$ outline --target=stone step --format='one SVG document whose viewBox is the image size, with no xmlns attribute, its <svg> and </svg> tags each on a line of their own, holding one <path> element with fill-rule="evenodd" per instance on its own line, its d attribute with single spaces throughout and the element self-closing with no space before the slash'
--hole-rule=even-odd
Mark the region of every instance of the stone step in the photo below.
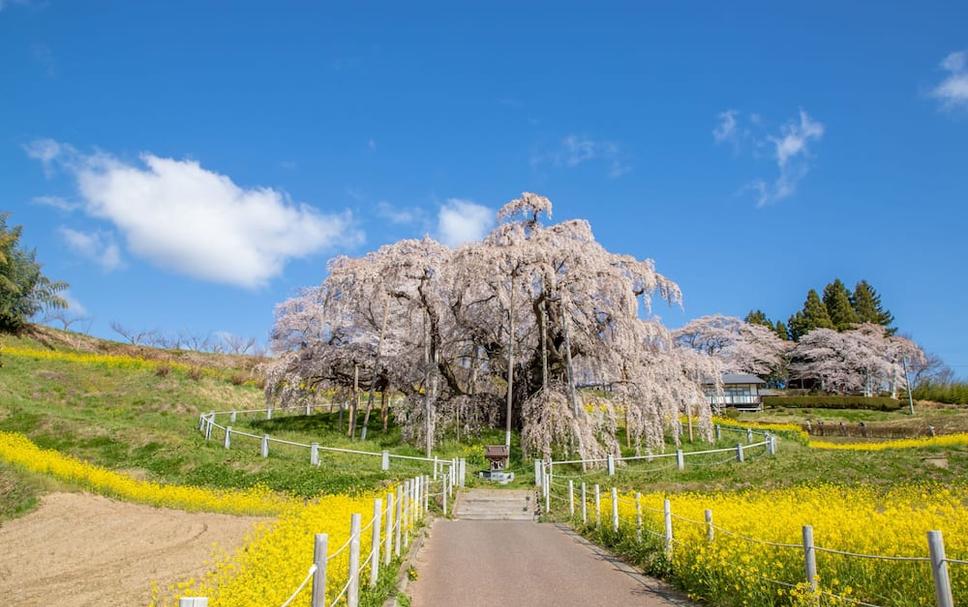
<svg viewBox="0 0 968 607">
<path fill-rule="evenodd" d="M 514 490 L 479 490 L 470 491 L 460 494 L 455 505 L 455 515 L 458 519 L 475 520 L 518 520 L 522 521 L 533 520 L 533 499 L 530 491 Z"/>
</svg>

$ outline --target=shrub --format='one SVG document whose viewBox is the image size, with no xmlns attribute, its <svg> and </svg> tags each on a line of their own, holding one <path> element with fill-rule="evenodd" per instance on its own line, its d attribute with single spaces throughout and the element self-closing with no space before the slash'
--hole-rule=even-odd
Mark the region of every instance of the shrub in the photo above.
<svg viewBox="0 0 968 607">
<path fill-rule="evenodd" d="M 172 369 L 170 365 L 166 364 L 159 364 L 155 370 L 155 374 L 160 377 L 166 377 L 170 374 Z"/>
<path fill-rule="evenodd" d="M 904 405 L 900 400 L 886 397 L 843 396 L 835 395 L 811 395 L 809 396 L 764 396 L 762 400 L 765 407 L 807 408 L 826 409 L 858 409 L 888 411 L 900 410 Z"/>
<path fill-rule="evenodd" d="M 952 382 L 948 383 L 928 382 L 917 387 L 913 392 L 914 398 L 921 400 L 926 400 L 951 404 L 968 404 L 968 382 Z"/>
<path fill-rule="evenodd" d="M 244 384 L 247 380 L 246 376 L 241 373 L 235 373 L 230 376 L 229 381 L 234 385 L 239 386 Z"/>
</svg>

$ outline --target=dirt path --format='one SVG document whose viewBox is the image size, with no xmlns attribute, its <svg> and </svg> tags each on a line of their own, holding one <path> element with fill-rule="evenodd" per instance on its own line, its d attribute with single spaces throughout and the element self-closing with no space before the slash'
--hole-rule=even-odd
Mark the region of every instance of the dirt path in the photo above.
<svg viewBox="0 0 968 607">
<path fill-rule="evenodd" d="M 204 572 L 214 544 L 231 551 L 239 546 L 244 535 L 260 518 L 206 513 L 190 513 L 121 502 L 89 494 L 56 493 L 45 496 L 38 511 L 0 526 L 0 595 L 4 604 L 48 606 L 123 605 L 146 605 L 150 597 L 150 582 L 154 579 L 163 590 L 171 583 L 188 579 Z"/>
<path fill-rule="evenodd" d="M 694 606 L 660 581 L 642 575 L 634 569 L 565 528 L 554 525 L 515 521 L 448 520 L 438 519 L 433 525 L 428 542 L 417 558 L 418 579 L 410 586 L 414 607 L 452 606 L 457 607 L 510 607 L 544 605 L 586 607 L 593 605 L 633 605 L 647 607 Z"/>
</svg>

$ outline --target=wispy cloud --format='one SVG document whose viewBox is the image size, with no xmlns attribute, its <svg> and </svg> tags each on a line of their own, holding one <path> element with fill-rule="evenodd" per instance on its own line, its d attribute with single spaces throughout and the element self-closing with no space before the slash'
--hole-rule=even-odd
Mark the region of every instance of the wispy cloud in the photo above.
<svg viewBox="0 0 968 607">
<path fill-rule="evenodd" d="M 426 218 L 426 213 L 422 208 L 416 207 L 402 207 L 396 206 L 386 201 L 379 201 L 376 206 L 376 212 L 377 216 L 394 224 L 401 225 L 411 225 L 424 222 Z"/>
<path fill-rule="evenodd" d="M 628 173 L 631 169 L 620 146 L 614 142 L 594 139 L 584 136 L 572 134 L 565 136 L 554 149 L 539 151 L 531 156 L 531 165 L 535 168 L 546 165 L 562 168 L 575 168 L 586 163 L 595 162 L 605 163 L 609 177 L 616 178 Z"/>
<path fill-rule="evenodd" d="M 749 183 L 745 189 L 754 192 L 757 206 L 761 207 L 793 196 L 801 180 L 809 173 L 813 157 L 811 146 L 822 139 L 826 127 L 820 122 L 811 118 L 805 110 L 801 109 L 796 118 L 784 124 L 775 132 L 771 133 L 764 130 L 762 118 L 757 114 L 752 114 L 747 118 L 748 126 L 740 126 L 741 114 L 734 110 L 728 110 L 719 114 L 719 122 L 712 132 L 716 143 L 730 142 L 738 148 L 748 138 L 751 142 L 754 155 L 761 149 L 770 149 L 769 157 L 775 162 L 778 173 L 773 179 L 758 178 Z"/>
<path fill-rule="evenodd" d="M 31 199 L 31 203 L 37 205 L 53 207 L 63 211 L 70 211 L 77 210 L 81 206 L 79 203 L 73 202 L 59 196 L 38 196 Z"/>
<path fill-rule="evenodd" d="M 438 215 L 437 238 L 443 243 L 451 247 L 455 247 L 465 243 L 482 239 L 494 225 L 495 219 L 495 213 L 492 209 L 468 200 L 451 198 L 440 209 Z"/>
<path fill-rule="evenodd" d="M 26 145 L 27 154 L 43 163 L 46 172 L 61 168 L 75 179 L 84 213 L 108 222 L 123 235 L 129 252 L 165 269 L 199 279 L 251 288 L 260 287 L 281 273 L 287 261 L 338 246 L 353 246 L 363 239 L 349 212 L 326 214 L 307 204 L 293 202 L 285 192 L 267 187 L 244 188 L 234 183 L 230 177 L 205 169 L 196 161 L 164 158 L 148 153 L 141 154 L 139 163 L 128 163 L 106 153 L 82 154 L 70 146 L 48 139 Z M 63 236 L 81 254 L 89 252 L 109 267 L 112 257 L 109 244 L 97 249 L 96 242 L 78 232 Z"/>
<path fill-rule="evenodd" d="M 116 243 L 112 234 L 105 232 L 85 232 L 63 227 L 59 231 L 62 238 L 69 248 L 77 254 L 95 263 L 104 270 L 109 272 L 119 268 L 122 264 L 120 249 Z"/>
<path fill-rule="evenodd" d="M 956 52 L 952 52 L 943 59 L 940 65 L 941 69 L 948 73 L 947 77 L 932 89 L 930 94 L 941 101 L 942 107 L 946 109 L 968 108 L 968 49 Z"/>
</svg>

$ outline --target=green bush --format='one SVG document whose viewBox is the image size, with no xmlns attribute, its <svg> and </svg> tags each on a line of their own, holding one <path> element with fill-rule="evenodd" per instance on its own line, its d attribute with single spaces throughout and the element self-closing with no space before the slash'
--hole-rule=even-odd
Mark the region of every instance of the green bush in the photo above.
<svg viewBox="0 0 968 607">
<path fill-rule="evenodd" d="M 808 396 L 764 396 L 762 400 L 765 407 L 807 408 L 826 409 L 860 409 L 886 411 L 893 411 L 901 409 L 904 405 L 900 400 L 886 397 L 845 396 L 831 395 L 810 395 Z"/>
<path fill-rule="evenodd" d="M 968 382 L 958 382 L 942 383 L 928 382 L 918 386 L 913 392 L 913 396 L 917 399 L 952 404 L 968 404 Z"/>
</svg>

